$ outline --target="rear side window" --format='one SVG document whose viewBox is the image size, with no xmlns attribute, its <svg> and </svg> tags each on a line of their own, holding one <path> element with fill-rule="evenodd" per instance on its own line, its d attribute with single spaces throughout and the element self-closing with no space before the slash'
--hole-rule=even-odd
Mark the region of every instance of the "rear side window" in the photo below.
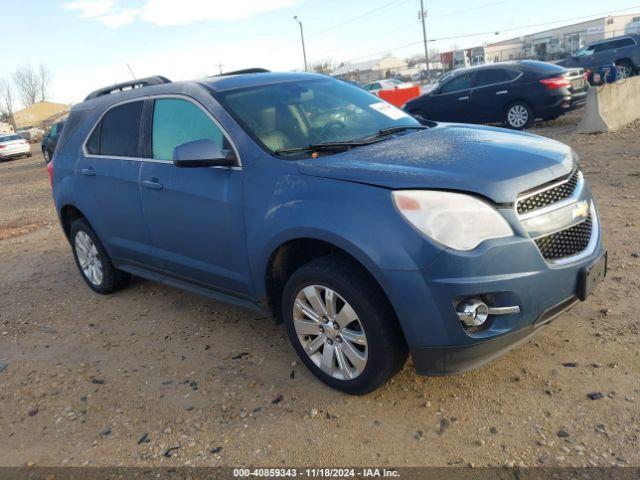
<svg viewBox="0 0 640 480">
<path fill-rule="evenodd" d="M 510 79 L 507 74 L 507 72 L 503 69 L 491 68 L 493 69 L 484 69 L 476 72 L 474 83 L 478 87 L 509 81 Z"/>
<path fill-rule="evenodd" d="M 157 99 L 154 103 L 154 108 L 152 134 L 152 158 L 160 160 L 172 160 L 174 147 L 187 142 L 206 139 L 214 141 L 221 149 L 225 149 L 223 134 L 220 129 L 203 110 L 191 102 L 183 99 Z"/>
<path fill-rule="evenodd" d="M 630 38 L 623 38 L 625 39 L 620 39 L 615 42 L 615 48 L 623 48 L 631 46 L 634 46 L 635 44 L 634 40 Z"/>
<path fill-rule="evenodd" d="M 118 106 L 111 109 L 105 114 L 100 122 L 94 130 L 87 144 L 88 153 L 108 156 L 129 157 L 139 157 L 138 151 L 140 127 L 143 105 L 143 101 L 137 101 Z"/>
</svg>

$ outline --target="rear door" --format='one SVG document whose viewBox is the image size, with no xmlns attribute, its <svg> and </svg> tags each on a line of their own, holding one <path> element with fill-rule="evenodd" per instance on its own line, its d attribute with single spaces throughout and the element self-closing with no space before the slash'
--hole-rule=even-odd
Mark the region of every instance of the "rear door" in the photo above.
<svg viewBox="0 0 640 480">
<path fill-rule="evenodd" d="M 473 72 L 466 72 L 454 76 L 435 91 L 431 93 L 429 97 L 430 101 L 428 105 L 425 113 L 429 119 L 440 121 L 462 122 L 471 120 L 472 115 L 471 108 L 471 90 L 473 78 Z"/>
<path fill-rule="evenodd" d="M 475 75 L 473 85 L 470 104 L 470 120 L 481 122 L 495 122 L 503 120 L 506 107 L 511 102 L 514 97 L 514 80 L 521 76 L 521 73 L 512 69 L 492 67 L 478 70 Z"/>
<path fill-rule="evenodd" d="M 247 255 L 243 212 L 242 167 L 176 168 L 172 161 L 174 148 L 182 143 L 204 139 L 214 140 L 223 149 L 234 148 L 217 122 L 205 108 L 192 98 L 181 97 L 160 97 L 150 102 L 151 128 L 149 146 L 151 159 L 143 164 L 140 179 L 143 205 L 154 248 L 154 255 L 160 260 L 168 278 L 224 292 L 234 292 L 249 296 L 252 291 Z"/>
<path fill-rule="evenodd" d="M 84 152 L 77 161 L 75 173 L 77 182 L 75 195 L 78 199 L 78 206 L 85 214 L 107 250 L 112 260 L 119 265 L 139 266 L 152 264 L 150 239 L 143 214 L 138 181 L 142 158 L 140 147 L 140 136 L 143 100 L 135 100 L 112 107 L 103 115 L 92 131 L 83 148 Z"/>
</svg>

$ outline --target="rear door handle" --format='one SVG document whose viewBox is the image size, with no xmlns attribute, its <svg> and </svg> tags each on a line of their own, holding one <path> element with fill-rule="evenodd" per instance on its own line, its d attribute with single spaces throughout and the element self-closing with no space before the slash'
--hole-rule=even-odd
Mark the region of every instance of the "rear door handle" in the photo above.
<svg viewBox="0 0 640 480">
<path fill-rule="evenodd" d="M 142 181 L 142 184 L 145 188 L 157 190 L 162 190 L 163 186 L 156 178 L 152 178 L 152 179 Z"/>
<path fill-rule="evenodd" d="M 91 176 L 95 176 L 96 174 L 96 173 L 93 167 L 87 167 L 89 168 L 84 168 L 80 171 L 84 175 Z"/>
<path fill-rule="evenodd" d="M 498 95 L 503 95 L 508 93 L 508 90 L 501 90 L 503 91 L 499 91 L 495 94 Z"/>
<path fill-rule="evenodd" d="M 459 97 L 458 100 L 461 101 L 469 100 L 470 97 L 468 96 L 461 96 L 463 97 Z"/>
</svg>

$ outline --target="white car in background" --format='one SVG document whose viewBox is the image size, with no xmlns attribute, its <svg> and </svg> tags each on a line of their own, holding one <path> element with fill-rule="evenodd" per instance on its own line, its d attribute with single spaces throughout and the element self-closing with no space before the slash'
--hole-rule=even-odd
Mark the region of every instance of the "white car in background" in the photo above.
<svg viewBox="0 0 640 480">
<path fill-rule="evenodd" d="M 398 89 L 409 88 L 413 87 L 413 84 L 409 82 L 404 82 L 400 80 L 396 79 L 386 79 L 372 82 L 365 84 L 362 88 L 367 91 L 377 96 L 381 90 L 393 90 Z"/>
<path fill-rule="evenodd" d="M 21 156 L 31 157 L 31 147 L 27 140 L 16 134 L 0 134 L 0 161 L 6 160 Z"/>
</svg>

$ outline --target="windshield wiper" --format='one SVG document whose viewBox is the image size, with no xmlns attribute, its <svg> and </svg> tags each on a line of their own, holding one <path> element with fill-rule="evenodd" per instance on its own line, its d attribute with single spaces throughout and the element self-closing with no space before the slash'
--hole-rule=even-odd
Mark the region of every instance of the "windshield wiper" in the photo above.
<svg viewBox="0 0 640 480">
<path fill-rule="evenodd" d="M 404 126 L 398 126 L 390 127 L 377 131 L 379 132 L 373 136 L 382 136 L 401 132 L 407 130 L 421 130 L 429 128 L 429 127 L 422 125 L 406 125 Z"/>
<path fill-rule="evenodd" d="M 407 130 L 422 130 L 430 127 L 419 125 L 407 125 L 405 126 L 398 126 L 390 127 L 380 130 L 375 134 L 354 140 L 338 142 L 328 142 L 315 144 L 311 144 L 306 146 L 280 149 L 275 151 L 276 155 L 307 152 L 338 151 L 345 151 L 355 147 L 367 145 L 380 141 L 380 137 L 382 137 Z"/>
<path fill-rule="evenodd" d="M 365 145 L 372 142 L 348 141 L 342 142 L 330 142 L 315 144 L 311 144 L 306 146 L 280 149 L 275 151 L 276 155 L 285 154 L 307 152 L 336 151 L 345 151 L 355 147 Z"/>
</svg>

